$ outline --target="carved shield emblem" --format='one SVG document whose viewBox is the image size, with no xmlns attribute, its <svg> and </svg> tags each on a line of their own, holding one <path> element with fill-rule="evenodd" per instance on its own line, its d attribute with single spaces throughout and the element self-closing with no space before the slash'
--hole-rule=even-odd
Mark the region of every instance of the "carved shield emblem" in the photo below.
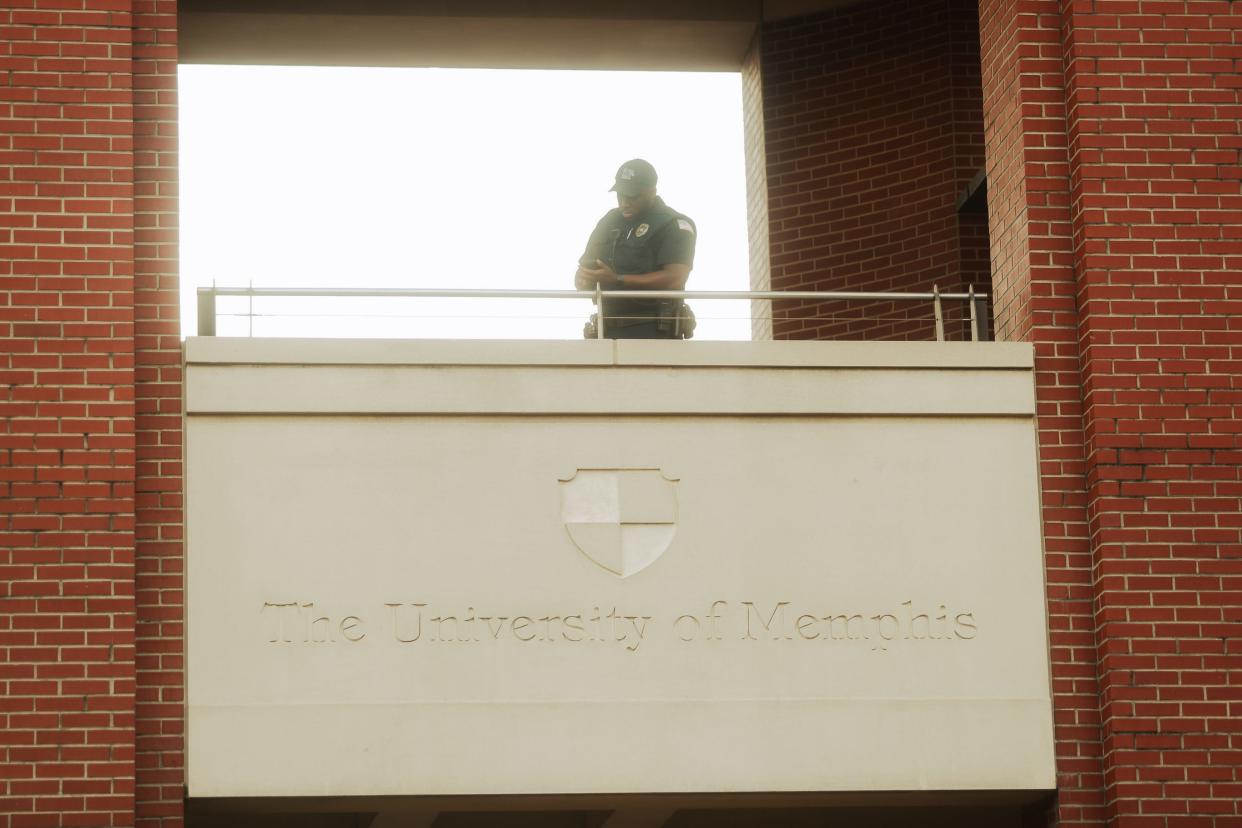
<svg viewBox="0 0 1242 828">
<path fill-rule="evenodd" d="M 561 481 L 562 516 L 572 541 L 589 559 L 612 574 L 625 578 L 647 568 L 667 550 L 675 533 L 677 508 L 675 480 L 667 478 L 658 468 L 635 469 L 580 469 L 569 479 Z"/>
</svg>

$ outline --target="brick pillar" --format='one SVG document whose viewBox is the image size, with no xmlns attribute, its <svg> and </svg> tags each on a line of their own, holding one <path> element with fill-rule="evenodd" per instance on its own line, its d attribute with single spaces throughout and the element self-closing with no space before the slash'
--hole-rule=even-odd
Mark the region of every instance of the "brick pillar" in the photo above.
<svg viewBox="0 0 1242 828">
<path fill-rule="evenodd" d="M 995 326 L 999 339 L 1032 342 L 1035 349 L 1037 413 L 1058 778 L 1057 802 L 1053 819 L 1061 826 L 1100 824 L 1104 817 L 1092 560 L 1087 525 L 1085 459 L 1078 324 L 1069 205 L 1069 186 L 1059 3 L 1055 0 L 981 0 L 980 31 Z"/>
<path fill-rule="evenodd" d="M 0 637 L 3 793 L 0 821 L 7 825 L 126 825 L 134 820 L 134 436 L 132 19 L 126 2 L 34 3 L 32 8 L 0 11 L 6 84 L 0 95 L 5 172 L 0 180 L 0 251 L 4 387 L 0 508 L 0 544 L 5 577 L 0 582 Z"/>
<path fill-rule="evenodd" d="M 136 665 L 154 647 L 144 642 L 136 658 L 135 533 L 142 537 L 140 569 L 157 556 L 176 561 L 162 570 L 180 573 L 179 423 L 177 406 L 159 400 L 180 398 L 174 251 L 169 215 L 175 215 L 171 93 L 175 88 L 175 4 L 108 0 L 36 2 L 0 11 L 0 66 L 6 75 L 0 99 L 0 320 L 0 640 L 0 825 L 132 825 L 144 809 L 135 810 L 135 781 L 150 775 L 135 766 L 135 698 L 156 682 L 162 698 L 180 700 L 180 627 L 161 630 L 171 655 L 158 657 L 164 673 L 153 683 Z M 176 746 L 137 742 L 176 773 L 157 782 L 168 786 L 139 800 L 176 799 L 163 813 L 180 816 L 180 707 L 146 712 L 137 725 L 140 734 L 153 726 L 176 734 Z M 180 609 L 180 576 L 175 590 L 162 583 L 156 602 Z"/>
<path fill-rule="evenodd" d="M 1114 825 L 1129 827 L 1242 825 L 1242 636 L 1242 380 L 1242 48 L 1242 2 L 1066 3 L 1063 16 L 1069 107 L 1071 205 L 1084 387 L 1091 537 L 1094 553 L 1108 811 Z"/>
<path fill-rule="evenodd" d="M 746 160 L 748 235 L 750 289 L 756 291 L 771 291 L 768 202 L 767 159 L 763 122 L 763 82 L 761 66 L 761 36 L 756 33 L 741 66 L 744 136 Z M 756 340 L 773 339 L 772 306 L 770 301 L 762 300 L 751 303 L 752 337 Z"/>
<path fill-rule="evenodd" d="M 979 172 L 986 168 L 982 105 L 982 94 L 978 21 L 978 8 L 976 0 L 949 0 L 952 47 L 950 74 L 952 83 L 955 180 L 954 189 L 959 199 Z M 958 282 L 946 284 L 943 288 L 955 291 L 966 291 L 970 286 L 980 293 L 991 294 L 991 279 L 986 201 L 983 208 L 977 208 L 973 203 L 957 210 L 957 270 L 959 277 Z M 970 339 L 969 314 L 964 314 L 961 331 L 946 331 L 949 338 Z"/>
<path fill-rule="evenodd" d="M 137 823 L 181 825 L 184 790 L 184 586 L 182 455 L 182 358 L 177 251 L 177 25 L 175 0 L 136 0 L 134 49 L 135 223 L 136 543 L 137 660 L 136 739 Z"/>
</svg>

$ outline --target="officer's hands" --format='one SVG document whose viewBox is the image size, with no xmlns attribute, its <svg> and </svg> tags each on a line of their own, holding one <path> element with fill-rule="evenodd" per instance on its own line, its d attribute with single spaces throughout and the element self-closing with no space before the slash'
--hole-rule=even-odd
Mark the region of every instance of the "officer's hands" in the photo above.
<svg viewBox="0 0 1242 828">
<path fill-rule="evenodd" d="M 575 276 L 575 284 L 578 289 L 583 290 L 593 289 L 598 285 L 604 289 L 612 289 L 618 286 L 618 278 L 612 267 L 597 259 L 595 268 L 588 268 L 580 266 Z"/>
</svg>

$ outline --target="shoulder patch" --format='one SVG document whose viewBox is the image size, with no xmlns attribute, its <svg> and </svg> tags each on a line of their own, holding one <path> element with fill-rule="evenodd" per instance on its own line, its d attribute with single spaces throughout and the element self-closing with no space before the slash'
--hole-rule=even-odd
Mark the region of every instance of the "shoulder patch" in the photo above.
<svg viewBox="0 0 1242 828">
<path fill-rule="evenodd" d="M 680 230 L 682 230 L 694 234 L 694 229 L 692 224 L 688 221 L 684 219 L 678 219 L 677 223 Z"/>
</svg>

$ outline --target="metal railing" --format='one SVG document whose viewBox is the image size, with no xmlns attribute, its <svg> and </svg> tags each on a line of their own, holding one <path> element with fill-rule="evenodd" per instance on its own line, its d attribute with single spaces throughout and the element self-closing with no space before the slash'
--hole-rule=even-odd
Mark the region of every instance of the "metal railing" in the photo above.
<svg viewBox="0 0 1242 828">
<path fill-rule="evenodd" d="M 988 340 L 987 294 L 970 289 L 964 293 L 941 293 L 937 287 L 930 292 L 835 292 L 813 291 L 744 291 L 602 290 L 597 287 L 594 291 L 560 290 L 428 289 L 376 288 L 296 288 L 226 287 L 198 287 L 198 335 L 216 336 L 216 297 L 283 298 L 343 297 L 348 298 L 457 298 L 496 299 L 561 299 L 590 300 L 597 306 L 611 298 L 638 299 L 850 301 L 932 302 L 936 341 L 945 341 L 943 302 L 964 302 L 968 306 L 971 341 Z M 604 316 L 600 313 L 596 329 L 597 339 L 606 338 Z"/>
</svg>

